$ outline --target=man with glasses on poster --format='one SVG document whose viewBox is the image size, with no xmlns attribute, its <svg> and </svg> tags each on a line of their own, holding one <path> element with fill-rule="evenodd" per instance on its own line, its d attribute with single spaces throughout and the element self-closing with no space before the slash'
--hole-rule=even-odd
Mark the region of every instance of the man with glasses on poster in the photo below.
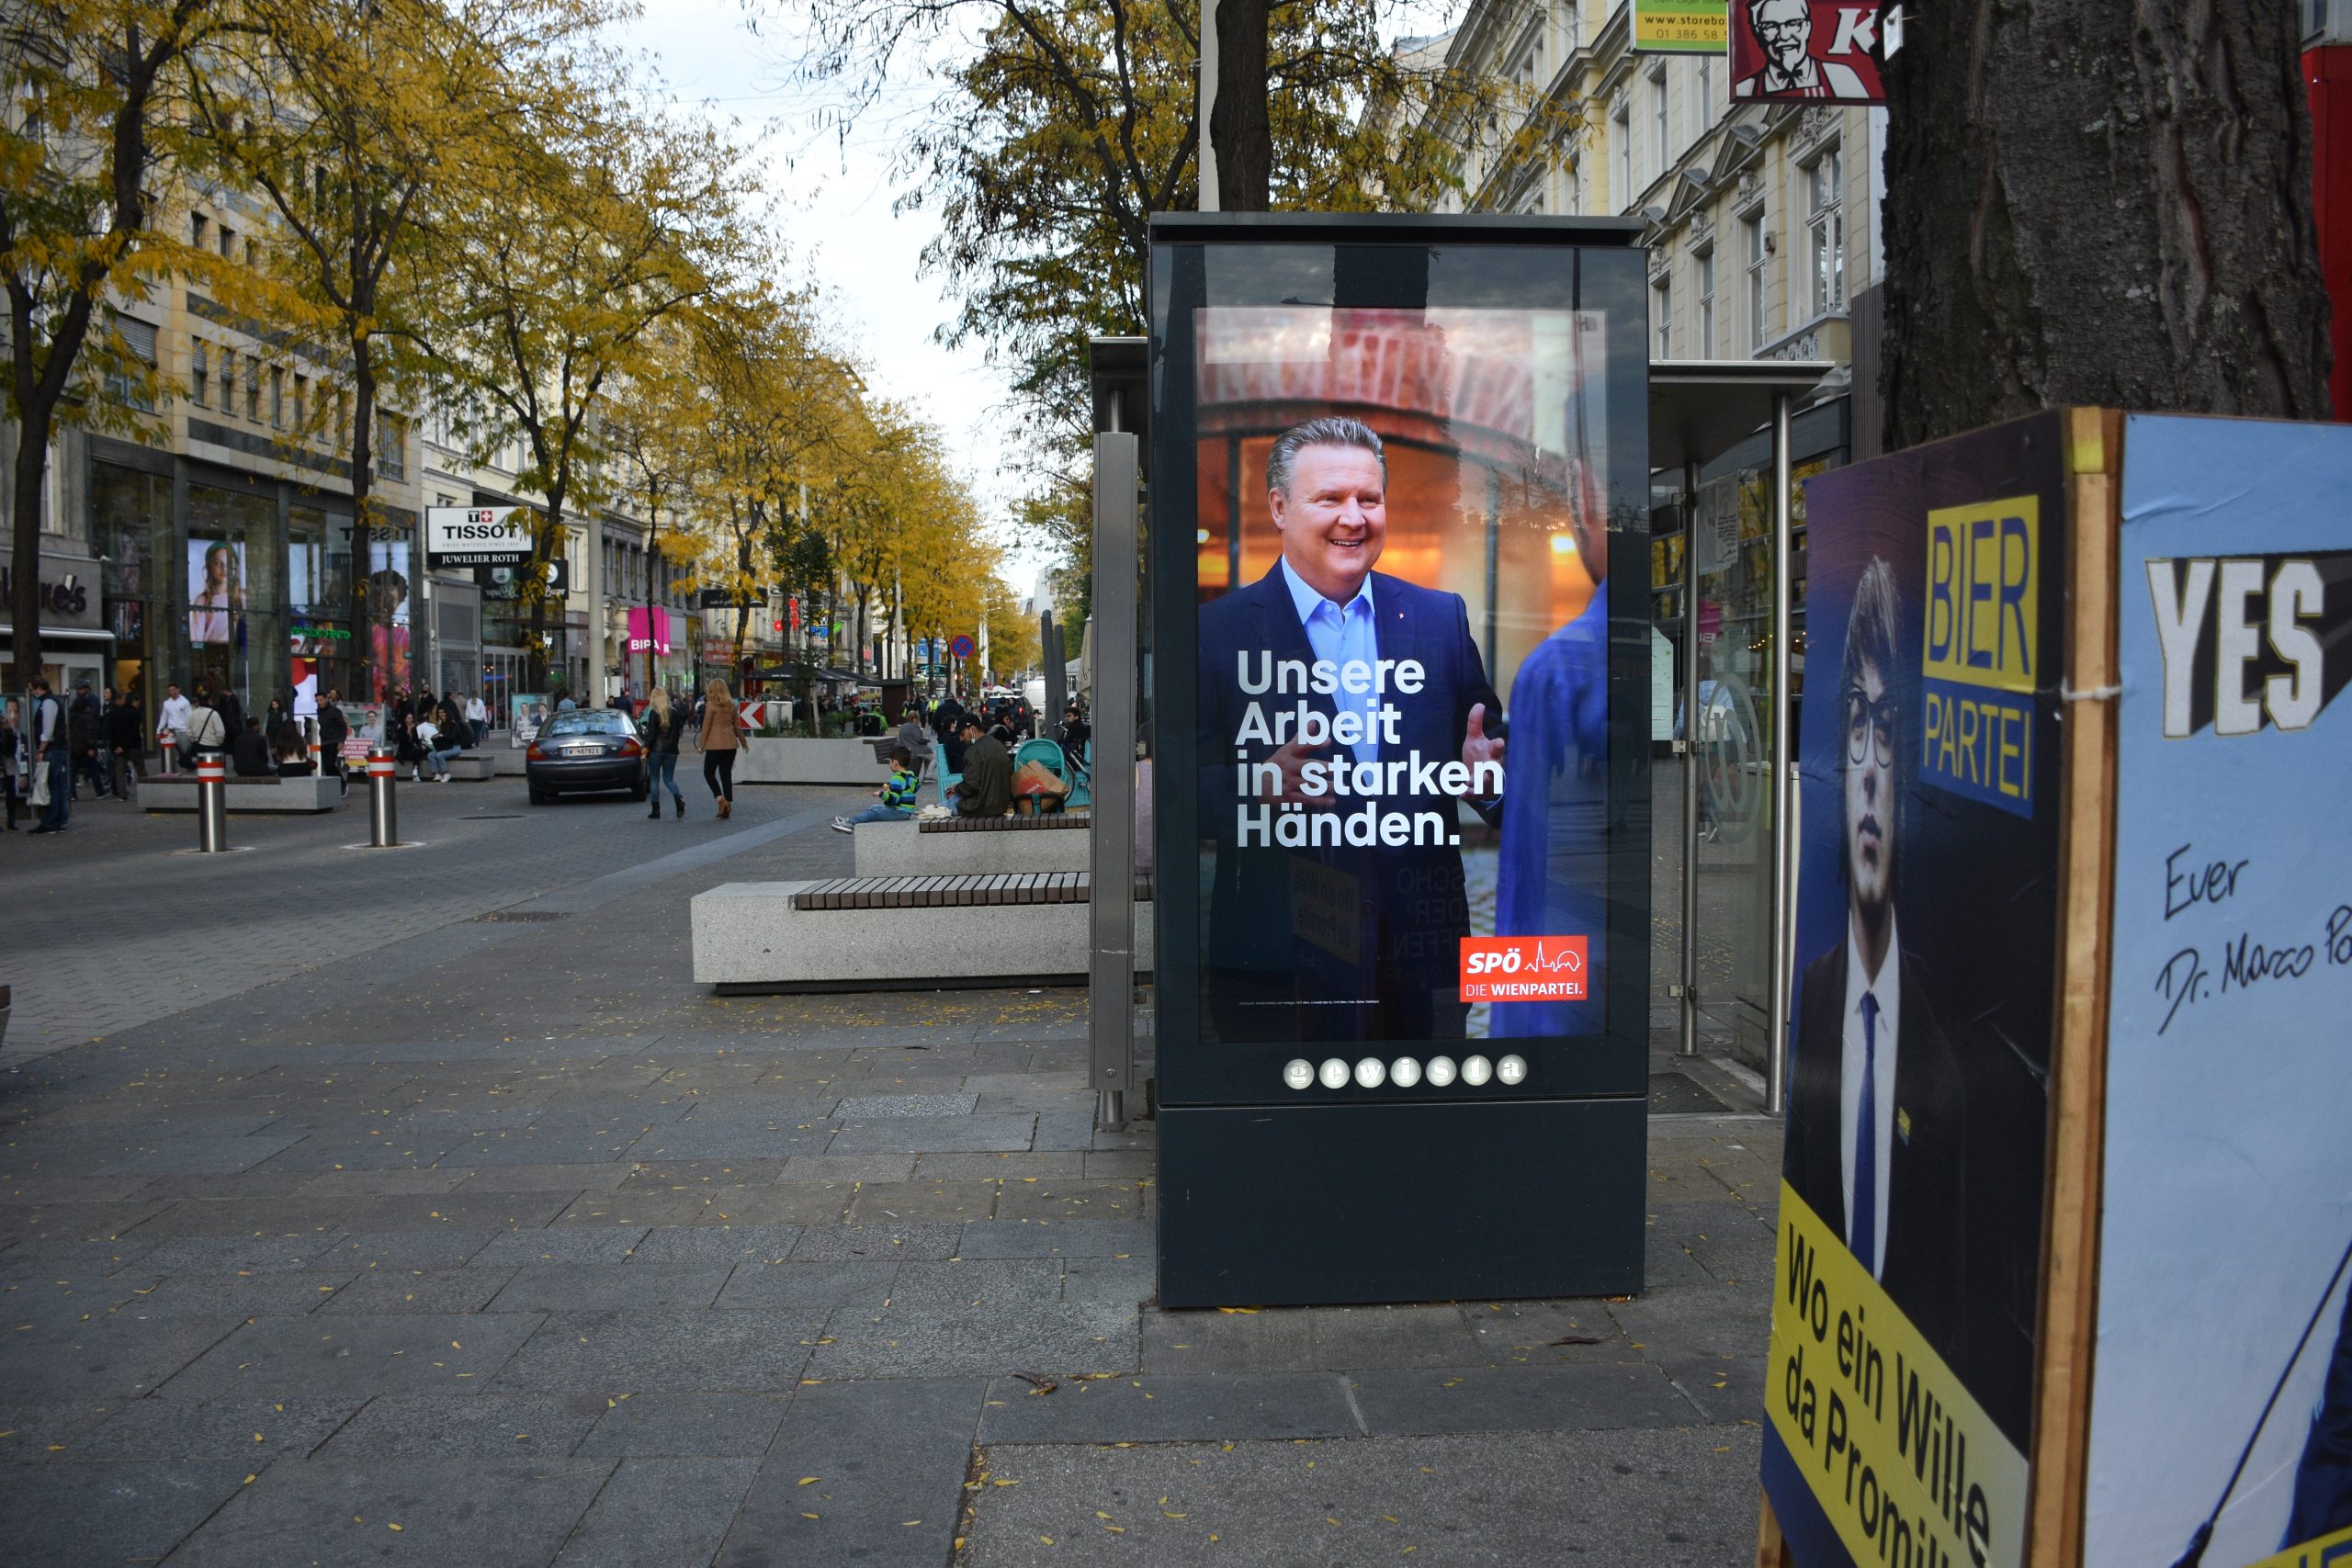
<svg viewBox="0 0 2352 1568">
<path fill-rule="evenodd" d="M 1295 426 L 1275 438 L 1267 467 L 1267 503 L 1283 555 L 1262 579 L 1201 607 L 1198 650 L 1201 763 L 1209 777 L 1203 834 L 1218 841 L 1205 974 L 1208 1011 L 1226 1040 L 1461 1039 L 1468 1009 L 1457 999 L 1460 942 L 1471 931 L 1456 801 L 1466 798 L 1491 823 L 1500 807 L 1505 741 L 1495 730 L 1500 711 L 1460 596 L 1374 571 L 1386 540 L 1386 460 L 1379 434 L 1354 418 L 1325 416 Z"/>
<path fill-rule="evenodd" d="M 1897 588 L 1891 566 L 1874 558 L 1860 574 L 1847 626 L 1836 698 L 1841 705 L 1841 863 L 1847 907 L 1838 942 L 1803 969 L 1783 1174 L 1800 1197 L 1847 1245 L 1947 1363 L 1965 1375 L 1964 1091 L 1955 1053 L 1930 1009 L 1928 986 L 1913 953 L 1902 946 L 1896 904 L 1905 759 L 1918 742 L 1905 729 L 1899 688 Z"/>
</svg>

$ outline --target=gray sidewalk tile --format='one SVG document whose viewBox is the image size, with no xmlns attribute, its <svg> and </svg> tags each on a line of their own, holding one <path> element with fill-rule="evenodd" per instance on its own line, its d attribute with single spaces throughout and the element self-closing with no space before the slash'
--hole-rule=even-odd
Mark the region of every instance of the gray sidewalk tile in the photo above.
<svg viewBox="0 0 2352 1568">
<path fill-rule="evenodd" d="M 1346 1375 L 1368 1428 L 1376 1437 L 1612 1429 L 1626 1427 L 1689 1427 L 1700 1419 L 1698 1411 L 1658 1369 L 1645 1364 L 1595 1364 L 1579 1366 L 1356 1371 Z"/>
<path fill-rule="evenodd" d="M 731 1273 L 731 1265 L 612 1267 L 608 1262 L 587 1264 L 537 1264 L 522 1267 L 485 1311 L 501 1312 L 537 1310 L 553 1312 L 646 1311 L 693 1312 L 711 1305 Z"/>
<path fill-rule="evenodd" d="M 622 1461 L 565 1546 L 553 1568 L 707 1568 L 759 1470 L 757 1458 L 631 1458 Z"/>
<path fill-rule="evenodd" d="M 1458 1310 L 1451 1305 L 1271 1308 L 1256 1312 L 1148 1310 L 1143 1316 L 1143 1367 L 1153 1372 L 1202 1374 L 1236 1371 L 1474 1366 L 1485 1362 Z"/>
<path fill-rule="evenodd" d="M 256 1564 L 303 1563 L 326 1568 L 379 1568 L 388 1559 L 472 1568 L 547 1568 L 612 1472 L 611 1461 L 578 1461 L 497 1465 L 472 1459 L 372 1459 L 345 1462 L 320 1459 L 273 1467 L 200 1529 L 172 1559 L 172 1568 L 254 1568 Z"/>
<path fill-rule="evenodd" d="M 991 1217 L 999 1199 L 999 1183 L 988 1180 L 862 1182 L 856 1186 L 846 1217 L 851 1224 L 883 1224 L 985 1221 Z"/>
<path fill-rule="evenodd" d="M 1049 1221 L 1058 1224 L 1082 1220 L 1139 1220 L 1147 1218 L 1149 1190 L 1132 1180 L 1080 1178 L 1008 1182 L 994 1214 L 997 1221 Z"/>
<path fill-rule="evenodd" d="M 790 1405 L 790 1395 L 750 1394 L 689 1394 L 650 1393 L 613 1401 L 576 1451 L 582 1457 L 639 1458 L 723 1457 L 757 1459 L 766 1453 Z"/>
<path fill-rule="evenodd" d="M 893 1259 L 812 1262 L 764 1261 L 738 1263 L 714 1304 L 718 1310 L 762 1310 L 812 1314 L 819 1322 L 837 1311 L 877 1314 L 891 1297 L 901 1265 Z"/>
<path fill-rule="evenodd" d="M 985 1388 L 978 1379 L 821 1385 L 801 1391 L 717 1559 L 722 1568 L 832 1568 L 854 1562 L 877 1568 L 934 1568 L 948 1559 L 964 1495 L 962 1485 Z"/>
<path fill-rule="evenodd" d="M 898 1117 L 843 1123 L 826 1151 L 836 1154 L 1024 1151 L 1032 1147 L 1034 1115 L 992 1115 Z"/>
<path fill-rule="evenodd" d="M 973 1113 L 978 1097 L 972 1093 L 943 1093 L 848 1096 L 841 1100 L 832 1113 L 844 1123 L 890 1118 L 966 1117 Z"/>
<path fill-rule="evenodd" d="M 901 1182 L 910 1179 L 916 1173 L 918 1156 L 900 1154 L 796 1156 L 785 1162 L 780 1177 L 792 1181 Z M 926 1169 L 926 1178 L 948 1173 Z M 981 1174 L 975 1172 L 958 1172 L 962 1175 Z"/>
<path fill-rule="evenodd" d="M 718 1223 L 687 1226 L 655 1226 L 633 1249 L 628 1258 L 632 1265 L 670 1265 L 765 1263 L 779 1262 L 788 1255 L 803 1232 L 799 1225 Z"/>
<path fill-rule="evenodd" d="M 112 1280 L 100 1276 L 85 1276 L 82 1283 L 39 1278 L 22 1279 L 0 1276 L 0 1333 L 29 1332 L 52 1335 L 70 1333 L 78 1324 L 96 1318 L 121 1303 L 141 1299 L 134 1292 L 153 1288 L 153 1280 L 135 1271 Z"/>
<path fill-rule="evenodd" d="M 1025 1179 L 1073 1179 L 1082 1176 L 1084 1156 L 1078 1151 L 1013 1152 L 1006 1153 L 945 1151 L 927 1153 L 916 1156 L 914 1175 L 926 1179 L 978 1179 L 1016 1181 Z"/>
<path fill-rule="evenodd" d="M 253 1467 L 245 1462 L 145 1461 L 99 1465 L 59 1465 L 14 1471 L 0 1488 L 0 1533 L 12 1568 L 87 1568 L 94 1562 L 156 1562 L 243 1486 Z"/>
<path fill-rule="evenodd" d="M 1663 1354 L 1657 1359 L 1660 1367 L 1709 1423 L 1726 1426 L 1745 1420 L 1760 1421 L 1765 1417 L 1765 1399 L 1770 1394 L 1767 1357 L 1759 1351 L 1744 1354 Z"/>
<path fill-rule="evenodd" d="M 506 1366 L 497 1380 L 501 1389 L 562 1391 L 715 1393 L 786 1393 L 797 1387 L 821 1323 L 821 1314 L 781 1309 L 684 1314 L 655 1312 L 570 1313 L 554 1315 Z"/>
<path fill-rule="evenodd" d="M 496 1236 L 470 1258 L 471 1265 L 531 1267 L 557 1263 L 627 1262 L 638 1244 L 649 1233 L 648 1225 L 618 1225 L 611 1229 L 580 1227 L 515 1232 Z"/>
<path fill-rule="evenodd" d="M 497 1296 L 516 1270 L 492 1265 L 433 1269 L 381 1269 L 368 1270 L 328 1299 L 316 1315 L 327 1317 L 353 1314 L 479 1313 Z"/>
<path fill-rule="evenodd" d="M 831 1224 L 809 1226 L 793 1250 L 792 1260 L 804 1262 L 862 1259 L 910 1260 L 942 1259 L 956 1254 L 965 1227 L 957 1224 L 916 1223 L 905 1224 L 847 1225 Z"/>
<path fill-rule="evenodd" d="M 308 1266 L 314 1270 L 396 1270 L 401 1272 L 456 1268 L 477 1257 L 487 1247 L 509 1235 L 505 1231 L 437 1229 L 347 1234 L 329 1238 L 327 1244 L 314 1254 Z M 162 1247 L 153 1258 L 164 1256 Z"/>
<path fill-rule="evenodd" d="M 1049 1394 L 1015 1377 L 991 1382 L 979 1431 L 982 1444 L 1159 1442 L 1356 1437 L 1362 1433 L 1342 1376 L 1326 1371 L 1205 1376 L 1119 1377 L 1091 1381 L 1060 1381 Z"/>
<path fill-rule="evenodd" d="M 186 1316 L 299 1316 L 314 1313 L 356 1276 L 356 1271 L 326 1273 L 313 1270 L 239 1274 L 177 1274 L 163 1280 L 128 1302 L 122 1314 L 154 1319 Z"/>
<path fill-rule="evenodd" d="M 436 1314 L 328 1315 L 285 1319 L 260 1319 L 245 1324 L 165 1385 L 172 1398 L 217 1398 L 241 1394 L 334 1396 L 392 1393 L 479 1393 L 540 1324 L 535 1314 L 487 1315 Z"/>
<path fill-rule="evenodd" d="M 992 1308 L 902 1311 L 895 1304 L 880 1322 L 832 1322 L 808 1365 L 808 1375 L 825 1381 L 996 1375 L 1024 1370 L 1044 1374 L 1134 1371 L 1137 1363 L 1136 1325 L 1132 1311 L 1061 1305 L 1022 1307 L 1011 1314 Z"/>
<path fill-rule="evenodd" d="M 605 1413 L 605 1398 L 595 1394 L 518 1394 L 493 1391 L 476 1395 L 435 1394 L 381 1395 L 369 1400 L 317 1453 L 322 1460 L 341 1461 L 363 1459 L 471 1457 L 503 1462 L 532 1462 L 540 1458 L 564 1459 Z"/>
<path fill-rule="evenodd" d="M 57 1458 L 71 1461 L 214 1460 L 238 1461 L 252 1471 L 282 1460 L 305 1458 L 359 1410 L 360 1399 L 296 1396 L 278 1399 L 244 1395 L 205 1401 L 149 1397 L 129 1402 Z"/>
<path fill-rule="evenodd" d="M 13 1333 L 0 1336 L 0 1385 L 10 1400 L 36 1404 L 78 1400 L 131 1399 L 156 1390 L 230 1335 L 239 1321 L 232 1317 L 139 1320 L 116 1314 L 55 1334 Z"/>
<path fill-rule="evenodd" d="M 963 1255 L 975 1258 L 1105 1258 L 1149 1256 L 1153 1249 L 1153 1231 L 1148 1222 L 1089 1219 L 1065 1221 L 1001 1221 L 966 1225 L 962 1241 Z"/>
</svg>

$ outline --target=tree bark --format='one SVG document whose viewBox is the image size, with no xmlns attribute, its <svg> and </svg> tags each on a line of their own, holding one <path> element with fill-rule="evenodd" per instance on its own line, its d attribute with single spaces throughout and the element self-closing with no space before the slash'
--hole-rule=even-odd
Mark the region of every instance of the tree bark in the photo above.
<svg viewBox="0 0 2352 1568">
<path fill-rule="evenodd" d="M 1217 96 L 1210 112 L 1210 141 L 1217 175 L 1219 206 L 1226 211 L 1261 212 L 1270 210 L 1272 154 L 1268 103 L 1269 46 L 1269 0 L 1216 0 Z"/>
<path fill-rule="evenodd" d="M 372 608 L 370 581 L 377 531 L 377 509 L 372 498 L 374 466 L 373 434 L 377 382 L 370 339 L 361 333 L 353 341 L 354 380 L 351 460 L 353 553 L 350 589 L 350 624 L 355 700 L 364 703 L 379 702 L 371 623 Z M 422 561 L 410 562 L 411 576 L 419 575 Z M 372 292 L 367 310 L 373 313 Z"/>
<path fill-rule="evenodd" d="M 1958 0 L 1908 10 L 1902 47 L 1888 62 L 1889 138 L 1884 174 L 1885 339 L 1881 378 L 1889 451 L 2062 404 L 2305 419 L 2328 415 L 2329 324 L 2312 211 L 2312 146 L 2294 0 Z"/>
</svg>

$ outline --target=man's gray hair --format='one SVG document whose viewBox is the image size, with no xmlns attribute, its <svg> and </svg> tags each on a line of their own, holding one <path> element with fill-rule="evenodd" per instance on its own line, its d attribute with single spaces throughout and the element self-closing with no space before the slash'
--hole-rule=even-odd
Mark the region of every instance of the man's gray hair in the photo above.
<svg viewBox="0 0 2352 1568">
<path fill-rule="evenodd" d="M 1277 491 L 1289 497 L 1297 453 L 1311 446 L 1355 447 L 1370 452 L 1379 461 L 1384 483 L 1388 478 L 1383 444 L 1377 434 L 1361 421 L 1344 416 L 1325 416 L 1294 426 L 1276 438 L 1268 461 L 1267 484 L 1270 492 Z"/>
</svg>

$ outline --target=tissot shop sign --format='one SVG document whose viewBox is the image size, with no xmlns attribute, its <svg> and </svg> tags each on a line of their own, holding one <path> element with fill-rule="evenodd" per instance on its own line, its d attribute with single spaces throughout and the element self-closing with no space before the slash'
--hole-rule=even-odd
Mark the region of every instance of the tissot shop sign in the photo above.
<svg viewBox="0 0 2352 1568">
<path fill-rule="evenodd" d="M 533 550 L 533 523 L 531 510 L 521 506 L 428 508 L 426 513 L 426 559 L 429 568 L 510 565 L 528 559 Z"/>
</svg>

